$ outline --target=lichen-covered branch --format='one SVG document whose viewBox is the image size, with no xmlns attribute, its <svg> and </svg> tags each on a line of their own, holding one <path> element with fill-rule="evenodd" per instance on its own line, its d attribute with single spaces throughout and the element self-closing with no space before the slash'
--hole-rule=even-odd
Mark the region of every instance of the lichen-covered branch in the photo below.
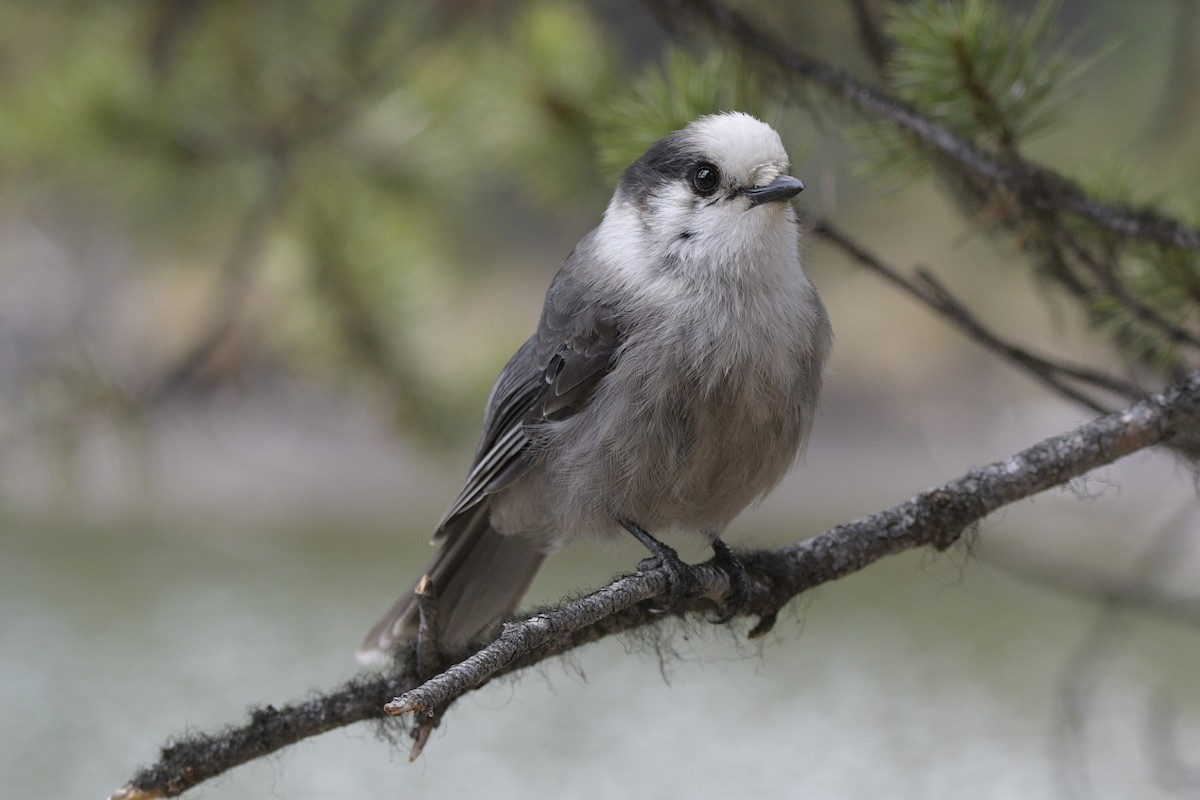
<svg viewBox="0 0 1200 800">
<path fill-rule="evenodd" d="M 914 497 L 904 503 L 838 527 L 782 550 L 741 553 L 753 591 L 744 613 L 760 618 L 753 634 L 766 632 L 782 607 L 800 592 L 857 571 L 885 556 L 928 545 L 942 550 L 954 544 L 965 530 L 1000 507 L 1063 484 L 1139 450 L 1195 434 L 1200 425 L 1200 371 L 1164 391 L 991 464 Z M 492 679 L 595 640 L 663 620 L 652 607 L 667 590 L 667 577 L 656 571 L 624 576 L 599 591 L 508 624 L 497 641 L 476 653 L 451 654 L 457 665 L 417 686 L 415 651 L 401 655 L 395 674 L 358 678 L 343 687 L 294 705 L 256 709 L 245 724 L 223 731 L 180 738 L 164 747 L 157 763 L 138 772 L 114 797 L 125 800 L 176 795 L 222 772 L 313 735 L 364 720 L 382 718 L 386 698 L 396 696 L 394 711 L 442 708 L 467 691 Z M 728 577 L 713 565 L 698 569 L 697 595 L 720 598 L 729 590 Z M 705 600 L 686 601 L 671 610 L 679 615 L 712 606 Z"/>
</svg>

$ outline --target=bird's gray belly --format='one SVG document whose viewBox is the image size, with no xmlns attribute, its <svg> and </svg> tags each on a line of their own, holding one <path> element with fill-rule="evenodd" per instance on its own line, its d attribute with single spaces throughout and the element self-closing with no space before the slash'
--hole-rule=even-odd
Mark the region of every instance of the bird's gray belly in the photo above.
<svg viewBox="0 0 1200 800">
<path fill-rule="evenodd" d="M 529 536 L 552 547 L 572 538 L 604 536 L 619 530 L 619 520 L 630 520 L 655 533 L 684 529 L 716 536 L 737 513 L 772 489 L 792 463 L 808 424 L 796 394 L 794 376 L 781 374 L 764 380 L 761 363 L 725 371 L 724 378 L 703 384 L 681 372 L 631 359 L 605 378 L 589 405 L 573 418 L 545 425 L 534 442 L 539 454 L 530 473 L 495 497 L 493 522 L 501 531 Z"/>
</svg>

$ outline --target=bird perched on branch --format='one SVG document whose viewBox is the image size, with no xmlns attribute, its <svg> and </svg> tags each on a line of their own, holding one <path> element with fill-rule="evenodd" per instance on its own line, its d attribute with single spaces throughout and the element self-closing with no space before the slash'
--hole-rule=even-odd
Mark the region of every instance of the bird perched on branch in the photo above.
<svg viewBox="0 0 1200 800">
<path fill-rule="evenodd" d="M 441 647 L 450 648 L 489 638 L 497 621 L 512 614 L 546 556 L 573 539 L 633 535 L 652 551 L 651 566 L 665 568 L 676 586 L 688 567 L 656 536 L 686 530 L 706 537 L 735 588 L 726 602 L 726 619 L 748 598 L 745 571 L 720 536 L 734 516 L 776 486 L 807 441 L 833 336 L 824 306 L 801 266 L 796 215 L 789 201 L 805 187 L 789 172 L 789 159 L 775 130 L 745 113 L 726 113 L 702 117 L 656 143 L 623 173 L 601 223 L 576 245 L 549 287 L 538 328 L 503 368 L 487 402 L 483 436 L 464 486 L 436 529 L 441 547 L 423 573 L 436 593 Z M 360 660 L 377 661 L 417 634 L 417 597 L 410 591 L 371 629 L 359 652 Z"/>
</svg>

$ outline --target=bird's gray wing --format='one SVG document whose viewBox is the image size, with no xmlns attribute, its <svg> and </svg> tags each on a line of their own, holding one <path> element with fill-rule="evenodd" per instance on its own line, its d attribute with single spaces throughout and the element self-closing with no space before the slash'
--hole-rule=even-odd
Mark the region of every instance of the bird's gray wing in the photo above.
<svg viewBox="0 0 1200 800">
<path fill-rule="evenodd" d="M 543 422 L 563 420 L 583 409 L 596 387 L 614 366 L 623 338 L 616 314 L 609 308 L 589 301 L 588 294 L 572 277 L 570 258 L 549 289 L 538 330 L 511 358 L 494 385 L 488 401 L 483 434 L 474 463 L 462 489 L 438 525 L 438 537 L 442 536 L 447 523 L 480 502 L 484 497 L 506 487 L 526 472 L 532 462 L 530 428 Z"/>
</svg>

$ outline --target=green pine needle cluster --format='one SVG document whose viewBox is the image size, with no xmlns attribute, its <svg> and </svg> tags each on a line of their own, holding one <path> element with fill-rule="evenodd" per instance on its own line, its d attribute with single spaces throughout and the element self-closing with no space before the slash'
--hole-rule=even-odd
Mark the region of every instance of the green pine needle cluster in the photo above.
<svg viewBox="0 0 1200 800">
<path fill-rule="evenodd" d="M 952 4 L 939 0 L 921 0 L 911 5 L 897 5 L 886 29 L 897 46 L 888 66 L 889 81 L 899 96 L 959 135 L 981 145 L 1004 145 L 1045 131 L 1060 119 L 1064 109 L 1061 90 L 1090 66 L 1093 60 L 1077 61 L 1069 52 L 1070 42 L 1053 46 L 1057 38 L 1054 23 L 1060 2 L 1053 0 L 1039 4 L 1027 18 L 1018 18 L 989 0 L 969 0 Z"/>
<path fill-rule="evenodd" d="M 1054 23 L 1059 6 L 1058 0 L 1044 0 L 1026 17 L 1019 16 L 989 0 L 967 0 L 952 3 L 941 0 L 919 0 L 911 4 L 894 4 L 885 30 L 895 45 L 885 73 L 890 88 L 898 97 L 982 150 L 1014 155 L 1022 142 L 1055 126 L 1068 108 L 1064 89 L 1090 68 L 1103 53 L 1079 60 L 1071 51 L 1071 42 L 1060 42 Z M 925 173 L 932 164 L 929 151 L 907 133 L 889 125 L 872 122 L 853 132 L 852 137 L 864 154 L 862 171 L 886 182 L 903 183 Z"/>
<path fill-rule="evenodd" d="M 1078 300 L 1095 331 L 1109 339 L 1129 364 L 1168 377 L 1187 367 L 1178 345 L 1200 326 L 1200 261 L 1194 253 L 1116 235 L 1094 222 L 1025 207 L 1001 188 L 971 179 L 909 133 L 891 125 L 875 122 L 860 126 L 855 136 L 865 155 L 861 168 L 873 177 L 899 184 L 931 170 L 959 201 L 963 213 L 1005 235 L 1028 256 L 1038 274 L 1065 289 Z M 1022 151 L 1029 139 L 1057 125 L 1068 107 L 1064 89 L 1096 62 L 1102 53 L 1079 59 L 1071 54 L 1071 41 L 1061 42 L 1054 23 L 1060 2 L 1045 0 L 1024 18 L 990 0 L 918 0 L 910 4 L 895 4 L 886 29 L 895 47 L 884 74 L 890 90 L 911 106 L 976 147 L 1001 159 L 1023 164 Z M 1093 167 L 1095 175 L 1079 184 L 1092 197 L 1117 204 L 1150 205 L 1138 194 L 1136 170 L 1109 162 Z"/>
</svg>

